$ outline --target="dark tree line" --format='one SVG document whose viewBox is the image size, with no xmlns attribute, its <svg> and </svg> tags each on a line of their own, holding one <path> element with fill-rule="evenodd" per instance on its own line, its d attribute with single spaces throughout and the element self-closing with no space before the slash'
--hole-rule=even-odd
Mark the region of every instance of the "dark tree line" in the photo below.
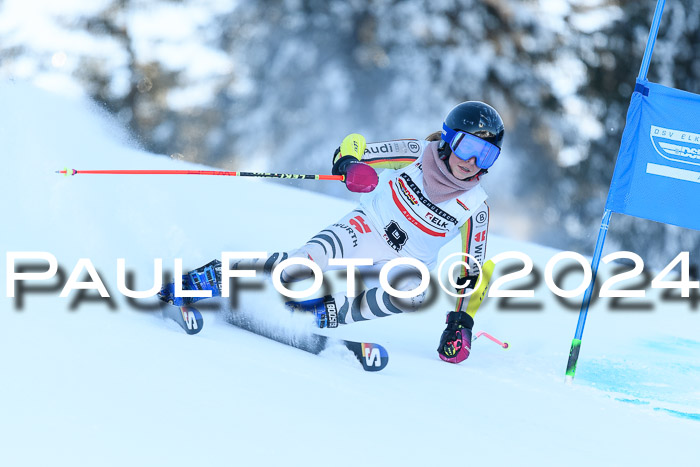
<svg viewBox="0 0 700 467">
<path fill-rule="evenodd" d="M 107 45 L 97 51 L 77 53 L 80 63 L 69 72 L 84 88 L 128 126 L 147 150 L 226 168 L 327 173 L 331 153 L 345 134 L 359 131 L 372 140 L 425 136 L 438 128 L 446 110 L 459 101 L 476 99 L 490 102 L 503 114 L 508 133 L 501 168 L 492 170 L 490 191 L 499 233 L 506 235 L 525 221 L 535 242 L 591 253 L 624 125 L 626 110 L 640 63 L 656 2 L 615 0 L 552 2 L 559 10 L 542 11 L 539 2 L 523 0 L 272 0 L 244 1 L 228 7 L 209 1 L 179 0 L 144 2 L 116 0 L 99 11 L 76 17 L 55 17 L 56 23 L 68 31 L 83 31 Z M 668 0 L 649 76 L 652 81 L 699 93 L 700 4 L 692 0 Z M 699 240 L 694 232 L 618 216 L 610 235 L 611 245 L 637 252 L 659 265 L 680 249 L 694 249 Z M 17 43 L 3 50 L 0 67 L 10 69 L 19 58 L 45 56 L 48 52 Z M 315 184 L 305 187 L 346 195 L 340 185 Z"/>
</svg>

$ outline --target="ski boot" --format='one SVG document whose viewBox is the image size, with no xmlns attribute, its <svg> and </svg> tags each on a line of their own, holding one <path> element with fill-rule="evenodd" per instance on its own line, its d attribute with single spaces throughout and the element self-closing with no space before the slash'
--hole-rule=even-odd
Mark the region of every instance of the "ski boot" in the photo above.
<svg viewBox="0 0 700 467">
<path fill-rule="evenodd" d="M 473 318 L 465 312 L 449 312 L 446 319 L 447 328 L 443 331 L 438 349 L 439 357 L 444 361 L 451 363 L 459 363 L 467 359 L 470 355 L 472 336 Z"/>
<path fill-rule="evenodd" d="M 182 290 L 210 290 L 213 298 L 221 295 L 221 262 L 218 260 L 214 260 L 209 263 L 182 276 Z M 172 305 L 179 306 L 186 306 L 208 297 L 176 297 L 174 290 L 174 283 L 168 283 L 157 294 L 159 299 Z"/>
<path fill-rule="evenodd" d="M 313 313 L 315 317 L 316 323 L 319 328 L 334 328 L 338 327 L 338 312 L 335 301 L 330 294 L 324 297 L 299 302 L 291 301 L 284 303 L 292 312 L 302 312 Z"/>
</svg>

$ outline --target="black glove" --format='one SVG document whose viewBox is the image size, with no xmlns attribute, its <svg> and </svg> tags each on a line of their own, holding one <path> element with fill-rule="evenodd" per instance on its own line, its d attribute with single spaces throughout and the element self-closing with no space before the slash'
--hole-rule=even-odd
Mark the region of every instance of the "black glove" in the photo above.
<svg viewBox="0 0 700 467">
<path fill-rule="evenodd" d="M 459 363 L 467 359 L 470 353 L 472 336 L 473 318 L 465 312 L 449 312 L 446 319 L 447 327 L 443 332 L 441 337 L 439 346 L 437 350 L 441 359 L 450 363 Z"/>
<path fill-rule="evenodd" d="M 348 166 L 354 163 L 359 163 L 358 159 L 351 155 L 343 156 L 337 158 L 340 152 L 340 148 L 337 148 L 335 152 L 333 157 L 334 163 L 331 171 L 332 175 L 346 175 L 347 173 Z"/>
</svg>

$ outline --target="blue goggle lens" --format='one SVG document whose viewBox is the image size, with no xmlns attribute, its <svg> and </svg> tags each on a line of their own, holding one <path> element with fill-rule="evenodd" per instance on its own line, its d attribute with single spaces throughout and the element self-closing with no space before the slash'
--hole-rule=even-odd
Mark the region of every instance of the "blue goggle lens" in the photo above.
<svg viewBox="0 0 700 467">
<path fill-rule="evenodd" d="M 466 161 L 472 158 L 476 158 L 476 165 L 482 169 L 487 169 L 491 167 L 497 159 L 500 154 L 500 148 L 474 135 L 460 131 L 455 131 L 448 128 L 444 124 L 442 139 L 447 142 L 455 155 L 459 158 Z"/>
</svg>

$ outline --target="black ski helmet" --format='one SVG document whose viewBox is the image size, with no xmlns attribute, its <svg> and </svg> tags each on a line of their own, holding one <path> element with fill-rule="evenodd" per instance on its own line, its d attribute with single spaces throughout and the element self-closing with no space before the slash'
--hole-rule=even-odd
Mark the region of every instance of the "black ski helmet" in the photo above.
<svg viewBox="0 0 700 467">
<path fill-rule="evenodd" d="M 500 149 L 504 135 L 504 125 L 501 117 L 495 109 L 487 104 L 479 101 L 468 101 L 457 105 L 451 110 L 445 118 L 444 124 L 451 129 L 457 131 L 462 131 L 474 135 L 495 145 Z M 445 141 L 448 145 L 451 141 Z M 445 134 L 443 131 L 443 139 Z"/>
</svg>

